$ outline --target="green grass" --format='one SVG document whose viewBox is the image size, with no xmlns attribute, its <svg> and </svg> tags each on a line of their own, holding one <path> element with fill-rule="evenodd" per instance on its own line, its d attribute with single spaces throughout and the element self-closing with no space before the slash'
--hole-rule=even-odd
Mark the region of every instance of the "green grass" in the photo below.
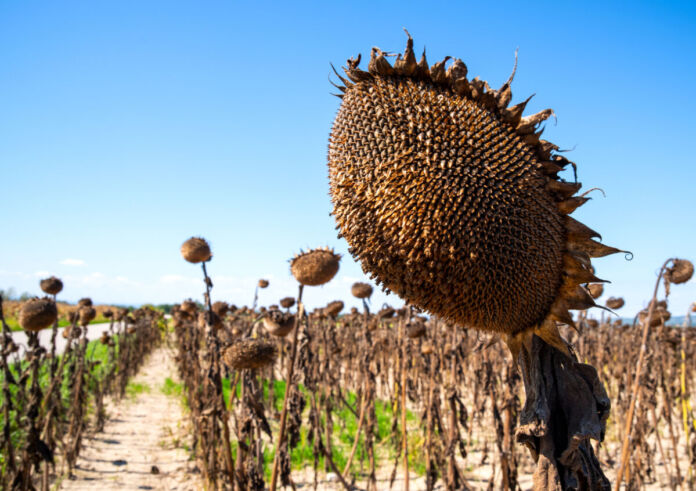
<svg viewBox="0 0 696 491">
<path fill-rule="evenodd" d="M 150 393 L 150 388 L 147 384 L 132 382 L 132 381 L 127 384 L 126 389 L 126 394 L 129 398 L 134 399 L 139 395 L 145 393 Z"/>
<path fill-rule="evenodd" d="M 358 417 L 341 402 L 334 401 L 332 451 L 334 463 L 341 472 L 346 465 L 358 426 Z M 394 413 L 390 401 L 376 400 L 375 405 L 376 424 L 375 433 L 376 454 L 380 457 L 391 460 L 396 454 L 397 449 L 393 447 L 391 430 Z M 309 438 L 309 428 L 306 423 L 310 406 L 310 394 L 303 385 L 298 388 L 305 396 L 307 403 L 302 419 L 303 423 L 300 429 L 299 444 L 290 452 L 291 468 L 297 470 L 314 465 L 313 443 Z M 420 474 L 425 474 L 425 463 L 422 453 L 422 436 L 417 432 L 412 432 L 408 435 L 409 441 L 409 461 L 413 470 Z M 367 464 L 367 455 L 364 443 L 365 439 L 363 426 L 351 467 L 351 473 L 359 473 L 362 458 L 363 469 Z M 274 402 L 277 410 L 281 411 L 286 385 L 284 381 L 274 380 Z M 270 444 L 264 451 L 266 477 L 270 478 L 275 447 Z M 354 392 L 349 392 L 344 395 L 347 402 L 359 413 L 360 402 Z M 223 390 L 226 401 L 229 405 L 230 380 L 223 379 Z M 406 418 L 408 423 L 417 422 L 417 415 L 407 410 Z M 318 468 L 324 470 L 327 464 L 323 453 L 318 460 Z M 269 400 L 268 381 L 264 381 L 264 399 Z M 326 424 L 325 414 L 321 415 L 321 423 L 324 429 Z M 321 394 L 317 394 L 317 403 L 321 405 Z M 239 397 L 242 388 L 238 383 L 237 389 Z M 231 445 L 236 449 L 236 440 Z M 273 427 L 274 435 L 278 428 Z"/>
<path fill-rule="evenodd" d="M 332 450 L 334 462 L 340 471 L 344 470 L 357 431 L 358 417 L 340 401 L 334 401 Z M 398 440 L 398 435 L 392 435 L 392 423 L 394 419 L 394 409 L 390 401 L 376 400 L 375 405 L 376 424 L 375 429 L 375 447 L 376 457 L 383 462 L 392 462 L 398 450 L 394 445 Z M 299 442 L 290 454 L 291 468 L 297 470 L 314 465 L 313 444 L 309 437 L 309 428 L 307 420 L 311 404 L 311 393 L 301 384 L 298 389 L 305 397 L 307 403 L 302 418 Z M 408 436 L 410 469 L 421 475 L 425 474 L 426 465 L 422 449 L 424 443 L 423 438 L 419 431 L 409 431 Z M 351 473 L 356 474 L 367 467 L 367 453 L 364 443 L 365 439 L 363 426 L 351 467 Z M 182 397 L 186 402 L 183 385 L 167 377 L 161 389 L 163 393 Z M 230 378 L 222 378 L 223 396 L 228 409 L 232 390 L 236 391 L 237 396 L 236 405 L 241 397 L 241 381 L 233 389 Z M 275 451 L 273 443 L 267 443 L 264 449 L 264 472 L 266 479 L 270 479 Z M 274 379 L 274 404 L 277 411 L 281 412 L 286 386 L 285 381 Z M 359 414 L 360 402 L 354 392 L 348 392 L 343 395 L 347 401 Z M 407 410 L 406 418 L 409 429 L 417 425 L 419 416 Z M 263 399 L 268 402 L 269 394 L 269 381 L 263 380 Z M 230 444 L 233 458 L 236 458 L 238 442 L 233 438 Z M 318 468 L 323 471 L 327 464 L 322 453 L 318 460 Z M 275 438 L 277 430 L 277 421 L 273 421 L 270 414 L 267 414 Z M 322 394 L 316 394 L 317 404 L 322 404 Z M 324 429 L 326 424 L 325 415 L 322 411 L 321 422 Z"/>
<path fill-rule="evenodd" d="M 175 382 L 169 377 L 167 377 L 161 389 L 162 393 L 168 396 L 174 396 L 181 397 L 183 394 L 183 384 Z"/>
<path fill-rule="evenodd" d="M 92 367 L 86 380 L 89 393 L 96 388 L 96 384 L 102 381 L 110 368 L 108 361 L 108 347 L 95 340 L 88 343 L 85 355 L 87 361 L 91 362 L 87 366 Z M 11 424 L 10 433 L 14 448 L 20 448 L 26 437 L 22 428 L 18 428 L 16 424 L 16 411 L 25 411 L 25 407 L 18 407 L 17 394 L 19 388 L 14 384 L 10 384 L 10 389 L 13 408 L 10 415 Z M 63 378 L 60 388 L 61 397 L 64 407 L 68 407 L 72 402 L 70 397 L 69 370 L 69 363 L 66 363 L 63 370 Z M 39 367 L 39 383 L 43 393 L 47 390 L 50 383 L 50 365 L 48 360 Z M 21 360 L 18 364 L 10 363 L 10 372 L 15 380 L 19 381 L 20 374 L 28 367 L 28 361 Z M 0 468 L 4 469 L 5 463 L 4 455 L 0 454 Z M 28 391 L 32 381 L 31 374 L 26 381 L 25 386 Z M 4 384 L 4 373 L 0 371 L 0 387 Z M 118 337 L 114 335 L 114 340 L 118 348 Z M 61 354 L 57 358 L 57 363 L 60 364 Z M 93 409 L 87 407 L 88 413 Z M 1 392 L 0 397 L 4 396 Z"/>
</svg>

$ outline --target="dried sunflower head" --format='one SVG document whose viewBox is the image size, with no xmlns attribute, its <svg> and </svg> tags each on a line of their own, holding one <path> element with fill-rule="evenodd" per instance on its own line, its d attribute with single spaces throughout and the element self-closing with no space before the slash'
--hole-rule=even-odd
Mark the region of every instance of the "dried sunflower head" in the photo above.
<svg viewBox="0 0 696 491">
<path fill-rule="evenodd" d="M 623 298 L 619 297 L 610 297 L 606 302 L 606 306 L 610 309 L 615 310 L 619 309 L 623 307 L 625 303 Z"/>
<path fill-rule="evenodd" d="M 294 327 L 295 320 L 295 316 L 286 312 L 283 312 L 277 309 L 270 309 L 263 318 L 263 323 L 266 330 L 271 334 L 278 337 L 285 337 L 291 332 Z"/>
<path fill-rule="evenodd" d="M 571 163 L 557 152 L 558 146 L 541 139 L 540 124 L 554 113 L 549 109 L 523 118 L 523 112 L 528 100 L 509 108 L 512 76 L 499 90 L 491 90 L 485 81 L 467 78 L 467 66 L 457 58 L 447 67 L 447 59 L 429 66 L 424 55 L 417 62 L 410 35 L 405 52 L 391 65 L 381 50 L 374 48 L 366 71 L 359 69 L 360 57 L 348 60 L 342 89 L 342 101 L 330 136 L 328 162 L 333 214 L 340 232 L 363 267 L 379 284 L 413 304 L 456 324 L 513 335 L 544 326 L 555 330 L 555 321 L 573 324 L 569 309 L 586 309 L 595 303 L 582 284 L 599 281 L 591 271 L 590 258 L 619 252 L 594 240 L 598 234 L 568 215 L 590 198 L 575 195 L 581 184 L 560 179 L 558 173 Z"/>
<path fill-rule="evenodd" d="M 593 299 L 596 299 L 603 295 L 604 290 L 604 288 L 603 284 L 599 283 L 588 284 L 587 288 L 589 292 Z"/>
<path fill-rule="evenodd" d="M 229 311 L 229 306 L 227 302 L 221 301 L 217 301 L 212 304 L 212 311 L 220 318 L 224 318 L 227 314 Z"/>
<path fill-rule="evenodd" d="M 126 316 L 128 312 L 127 309 L 122 308 L 118 308 L 120 309 L 117 309 L 114 316 L 114 320 L 117 321 L 122 321 L 125 316 Z"/>
<path fill-rule="evenodd" d="M 694 265 L 690 261 L 683 259 L 675 259 L 672 263 L 672 265 L 665 273 L 666 280 L 675 284 L 681 284 L 690 280 L 694 272 Z"/>
<path fill-rule="evenodd" d="M 283 297 L 279 302 L 281 307 L 288 309 L 295 305 L 295 301 L 294 297 Z"/>
<path fill-rule="evenodd" d="M 329 317 L 334 318 L 343 310 L 344 306 L 344 301 L 336 300 L 329 303 L 323 310 L 324 314 Z"/>
<path fill-rule="evenodd" d="M 193 300 L 189 299 L 188 299 L 183 302 L 182 303 L 180 307 L 182 311 L 188 314 L 193 314 L 197 312 L 198 308 L 196 304 Z"/>
<path fill-rule="evenodd" d="M 275 361 L 277 354 L 277 349 L 275 344 L 263 340 L 255 339 L 243 339 L 237 341 L 224 352 L 222 360 L 229 366 L 234 369 L 259 369 L 271 364 Z"/>
<path fill-rule="evenodd" d="M 378 311 L 377 316 L 380 319 L 387 319 L 391 318 L 395 315 L 396 311 L 391 307 L 387 305 L 384 306 Z"/>
<path fill-rule="evenodd" d="M 84 306 L 79 309 L 78 314 L 78 322 L 80 326 L 85 327 L 96 318 L 96 310 L 92 307 Z"/>
<path fill-rule="evenodd" d="M 424 321 L 420 318 L 416 318 L 407 324 L 406 333 L 408 338 L 414 339 L 419 338 L 425 335 L 426 331 L 426 326 Z"/>
<path fill-rule="evenodd" d="M 301 252 L 291 260 L 291 273 L 300 284 L 307 286 L 318 286 L 329 282 L 335 275 L 339 268 L 339 263 L 341 256 L 327 247 L 310 250 L 306 252 Z"/>
<path fill-rule="evenodd" d="M 182 244 L 181 249 L 181 254 L 185 260 L 191 263 L 207 262 L 213 257 L 209 245 L 205 239 L 197 237 L 191 237 Z"/>
<path fill-rule="evenodd" d="M 667 309 L 666 302 L 658 302 L 653 311 L 653 314 L 651 318 L 649 327 L 658 327 L 664 323 L 666 323 L 671 317 L 671 313 Z M 641 323 L 647 322 L 649 311 L 649 307 L 639 312 L 638 317 Z"/>
<path fill-rule="evenodd" d="M 216 312 L 212 311 L 204 311 L 198 313 L 197 322 L 199 329 L 203 330 L 208 326 L 214 330 L 221 329 L 224 325 L 220 317 Z"/>
<path fill-rule="evenodd" d="M 92 307 L 93 305 L 91 298 L 85 297 L 86 298 L 82 298 L 79 300 L 77 305 L 80 307 Z"/>
<path fill-rule="evenodd" d="M 351 292 L 353 296 L 359 299 L 363 299 L 370 298 L 372 294 L 373 290 L 372 286 L 370 284 L 362 282 L 355 282 L 351 288 Z"/>
<path fill-rule="evenodd" d="M 62 281 L 54 276 L 44 279 L 40 280 L 40 287 L 43 292 L 50 295 L 57 295 L 63 289 L 63 285 Z"/>
<path fill-rule="evenodd" d="M 19 311 L 18 320 L 19 324 L 27 331 L 37 332 L 50 326 L 56 321 L 58 314 L 56 304 L 51 299 L 47 298 L 37 298 L 31 299 L 22 304 Z"/>
</svg>

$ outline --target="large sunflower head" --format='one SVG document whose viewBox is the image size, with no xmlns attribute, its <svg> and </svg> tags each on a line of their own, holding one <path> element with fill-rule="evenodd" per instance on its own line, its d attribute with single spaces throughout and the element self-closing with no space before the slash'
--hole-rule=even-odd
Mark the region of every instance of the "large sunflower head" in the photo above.
<svg viewBox="0 0 696 491">
<path fill-rule="evenodd" d="M 554 113 L 549 109 L 530 116 L 522 116 L 527 100 L 509 108 L 512 76 L 499 90 L 492 90 L 485 81 L 467 78 L 467 67 L 461 60 L 449 58 L 429 66 L 424 55 L 417 61 L 410 36 L 405 50 L 391 65 L 383 51 L 373 47 L 367 71 L 359 69 L 360 57 L 348 60 L 340 88 L 342 101 L 330 137 L 328 161 L 333 214 L 340 232 L 363 267 L 379 284 L 412 304 L 462 326 L 514 334 L 542 325 L 546 321 L 573 322 L 568 309 L 583 309 L 596 305 L 584 285 L 596 281 L 589 259 L 619 251 L 593 240 L 600 235 L 568 215 L 590 198 L 577 194 L 582 184 L 561 179 L 558 173 L 572 163 L 558 153 L 558 146 L 542 139 L 539 125 Z"/>
</svg>

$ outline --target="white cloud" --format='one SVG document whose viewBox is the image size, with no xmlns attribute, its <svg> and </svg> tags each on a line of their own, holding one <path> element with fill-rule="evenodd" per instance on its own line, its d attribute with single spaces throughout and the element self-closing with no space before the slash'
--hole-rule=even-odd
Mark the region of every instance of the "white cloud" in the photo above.
<svg viewBox="0 0 696 491">
<path fill-rule="evenodd" d="M 78 259 L 68 258 L 61 261 L 60 264 L 70 266 L 82 266 L 86 265 L 85 261 Z"/>
<path fill-rule="evenodd" d="M 169 275 L 164 275 L 160 277 L 159 282 L 167 284 L 179 284 L 184 283 L 188 284 L 195 283 L 200 283 L 204 280 L 186 276 L 173 274 L 167 274 Z"/>
</svg>

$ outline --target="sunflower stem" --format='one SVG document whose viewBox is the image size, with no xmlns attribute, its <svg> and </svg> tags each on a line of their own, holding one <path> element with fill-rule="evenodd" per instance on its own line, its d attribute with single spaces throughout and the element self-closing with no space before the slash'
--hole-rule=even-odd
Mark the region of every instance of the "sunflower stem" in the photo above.
<svg viewBox="0 0 696 491">
<path fill-rule="evenodd" d="M 649 307 L 647 316 L 643 322 L 642 339 L 633 382 L 632 387 L 631 399 L 624 426 L 624 437 L 622 445 L 621 458 L 621 463 L 617 474 L 615 490 L 619 491 L 625 473 L 627 469 L 630 445 L 633 427 L 632 426 L 635 409 L 639 395 L 640 384 L 643 366 L 647 350 L 647 341 L 650 326 L 657 302 L 657 296 L 660 283 L 667 266 L 674 259 L 670 258 L 665 262 L 660 270 Z"/>
<path fill-rule="evenodd" d="M 303 284 L 300 283 L 297 300 L 297 312 L 291 348 L 291 355 L 288 361 L 286 381 L 286 389 L 285 391 L 278 435 L 276 442 L 276 450 L 274 458 L 273 470 L 271 478 L 270 491 L 276 491 L 280 459 L 280 450 L 285 441 L 285 437 L 287 422 L 287 414 L 289 397 L 293 387 L 292 381 L 294 373 L 294 369 L 297 356 L 297 344 L 298 336 L 304 309 L 302 302 Z"/>
</svg>

